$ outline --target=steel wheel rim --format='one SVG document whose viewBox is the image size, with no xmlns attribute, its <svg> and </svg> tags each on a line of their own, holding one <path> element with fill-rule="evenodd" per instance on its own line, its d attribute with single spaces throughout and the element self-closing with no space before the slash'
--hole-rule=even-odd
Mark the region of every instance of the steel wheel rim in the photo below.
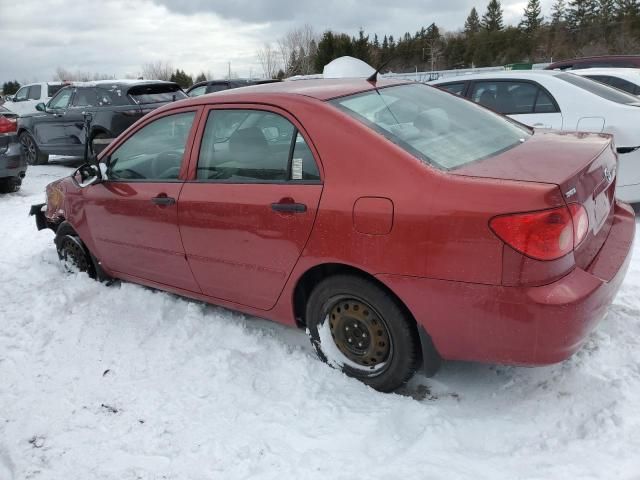
<svg viewBox="0 0 640 480">
<path fill-rule="evenodd" d="M 348 359 L 348 364 L 353 368 L 367 372 L 378 371 L 385 367 L 392 355 L 392 342 L 388 327 L 382 316 L 369 304 L 363 300 L 354 297 L 344 296 L 333 301 L 328 309 L 327 319 L 334 344 L 342 355 Z"/>
</svg>

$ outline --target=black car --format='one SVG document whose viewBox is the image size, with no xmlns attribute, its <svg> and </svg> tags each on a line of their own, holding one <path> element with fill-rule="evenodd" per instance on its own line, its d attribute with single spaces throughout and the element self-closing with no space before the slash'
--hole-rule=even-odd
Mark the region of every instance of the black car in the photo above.
<svg viewBox="0 0 640 480">
<path fill-rule="evenodd" d="M 0 106 L 0 193 L 8 193 L 17 191 L 20 187 L 22 180 L 26 173 L 27 165 L 23 155 L 21 155 L 21 148 L 16 134 L 17 130 L 17 121 L 18 115 Z"/>
<path fill-rule="evenodd" d="M 243 87 L 268 83 L 278 82 L 280 80 L 249 80 L 236 79 L 232 80 L 214 80 L 198 82 L 189 88 L 186 92 L 188 96 L 193 97 L 225 90 L 233 89 Z"/>
<path fill-rule="evenodd" d="M 185 94 L 178 84 L 172 82 L 132 80 L 112 80 L 86 83 L 77 83 L 61 89 L 46 105 L 42 103 L 36 106 L 38 112 L 20 117 L 18 124 L 18 136 L 27 156 L 27 161 L 31 164 L 47 164 L 49 154 L 73 156 L 83 156 L 85 152 L 85 144 L 88 137 L 91 152 L 98 153 L 112 140 L 147 113 L 167 103 L 186 98 Z M 84 127 L 90 124 L 89 133 Z"/>
</svg>

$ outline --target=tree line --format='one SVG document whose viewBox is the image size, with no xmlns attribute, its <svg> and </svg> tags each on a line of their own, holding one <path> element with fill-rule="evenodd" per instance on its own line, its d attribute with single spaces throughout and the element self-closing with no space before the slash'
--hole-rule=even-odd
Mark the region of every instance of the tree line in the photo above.
<svg viewBox="0 0 640 480">
<path fill-rule="evenodd" d="M 481 14 L 475 6 L 471 9 L 463 25 L 458 30 L 446 32 L 433 22 L 413 33 L 407 32 L 400 36 L 369 34 L 361 29 L 356 37 L 329 30 L 318 36 L 311 34 L 302 42 L 300 30 L 309 31 L 309 26 L 290 32 L 277 42 L 277 48 L 267 44 L 257 53 L 266 78 L 321 73 L 325 65 L 336 58 L 346 55 L 358 58 L 376 67 L 388 61 L 387 70 L 401 72 L 417 69 L 421 71 L 492 66 L 516 63 L 540 63 L 575 57 L 605 54 L 640 54 L 640 0 L 556 0 L 547 16 L 543 15 L 540 0 L 529 0 L 517 25 L 505 25 L 504 12 L 500 0 L 490 0 Z"/>
</svg>

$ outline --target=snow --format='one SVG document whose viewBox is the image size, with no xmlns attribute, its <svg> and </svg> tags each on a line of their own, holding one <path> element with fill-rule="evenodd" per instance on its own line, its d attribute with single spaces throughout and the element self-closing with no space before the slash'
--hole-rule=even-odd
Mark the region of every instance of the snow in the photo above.
<svg viewBox="0 0 640 480">
<path fill-rule="evenodd" d="M 128 283 L 105 286 L 78 274 L 67 274 L 57 258 L 49 231 L 36 232 L 33 219 L 27 216 L 29 205 L 43 201 L 45 184 L 72 171 L 69 167 L 52 165 L 29 168 L 22 191 L 0 197 L 2 223 L 0 272 L 0 480 L 47 479 L 154 479 L 403 479 L 640 479 L 640 256 L 636 255 L 628 276 L 608 316 L 581 351 L 563 364 L 533 369 L 448 362 L 433 380 L 418 376 L 400 394 L 380 394 L 317 361 L 303 332 Z"/>
</svg>

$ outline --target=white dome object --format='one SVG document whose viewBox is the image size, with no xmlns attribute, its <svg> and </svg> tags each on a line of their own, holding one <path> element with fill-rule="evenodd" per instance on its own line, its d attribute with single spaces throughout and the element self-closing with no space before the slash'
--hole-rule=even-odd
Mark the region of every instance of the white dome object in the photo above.
<svg viewBox="0 0 640 480">
<path fill-rule="evenodd" d="M 362 60 L 348 56 L 343 56 L 332 61 L 326 65 L 323 70 L 323 76 L 325 79 L 330 78 L 367 78 L 375 73 L 375 69 Z"/>
</svg>

